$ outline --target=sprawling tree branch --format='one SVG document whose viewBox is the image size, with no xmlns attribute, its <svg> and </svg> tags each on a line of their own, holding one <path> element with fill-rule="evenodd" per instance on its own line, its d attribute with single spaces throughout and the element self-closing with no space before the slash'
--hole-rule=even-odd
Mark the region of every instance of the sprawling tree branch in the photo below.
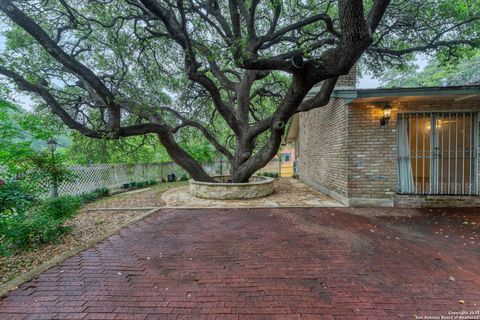
<svg viewBox="0 0 480 320">
<path fill-rule="evenodd" d="M 452 14 L 456 7 L 446 0 L 436 2 L 393 0 L 320 0 L 314 3 L 264 0 L 180 0 L 72 1 L 62 0 L 49 2 L 0 0 L 0 10 L 7 17 L 11 27 L 18 26 L 32 37 L 35 42 L 9 47 L 1 60 L 0 73 L 27 91 L 42 97 L 56 115 L 71 128 L 89 137 L 117 137 L 155 133 L 174 161 L 199 180 L 211 180 L 201 167 L 177 142 L 189 127 L 202 134 L 205 140 L 230 161 L 232 181 L 242 182 L 271 160 L 279 148 L 285 125 L 295 113 L 308 111 L 326 105 L 339 77 L 347 74 L 362 56 L 385 64 L 396 63 L 412 57 L 412 53 L 455 48 L 461 46 L 478 46 L 480 8 L 475 4 Z M 308 92 L 317 86 L 320 90 L 310 99 L 306 99 Z"/>
<path fill-rule="evenodd" d="M 75 75 L 97 94 L 101 101 L 110 110 L 109 124 L 111 128 L 118 128 L 120 123 L 120 111 L 114 102 L 114 95 L 104 84 L 91 70 L 71 56 L 65 53 L 49 35 L 36 23 L 15 6 L 11 1 L 5 0 L 0 0 L 0 9 L 13 21 L 27 32 L 54 58 L 59 62 L 68 70 Z"/>
</svg>

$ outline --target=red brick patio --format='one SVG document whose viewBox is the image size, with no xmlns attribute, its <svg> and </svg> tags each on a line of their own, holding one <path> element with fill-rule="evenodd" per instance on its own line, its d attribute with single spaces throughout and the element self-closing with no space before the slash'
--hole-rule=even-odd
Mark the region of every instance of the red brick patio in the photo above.
<svg viewBox="0 0 480 320">
<path fill-rule="evenodd" d="M 0 300 L 0 319 L 284 319 L 415 319 L 414 315 L 437 316 L 459 311 L 474 312 L 480 310 L 480 242 L 479 238 L 480 210 L 467 209 L 463 211 L 417 210 L 416 216 L 391 218 L 365 215 L 386 210 L 336 208 L 289 209 L 243 209 L 165 210 L 127 228 L 97 246 L 67 260 Z M 400 211 L 388 208 L 390 214 Z"/>
</svg>

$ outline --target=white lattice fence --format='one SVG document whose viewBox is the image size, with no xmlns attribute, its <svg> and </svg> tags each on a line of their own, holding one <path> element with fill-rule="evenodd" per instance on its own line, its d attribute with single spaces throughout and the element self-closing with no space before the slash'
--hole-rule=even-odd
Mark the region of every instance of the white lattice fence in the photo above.
<svg viewBox="0 0 480 320">
<path fill-rule="evenodd" d="M 125 184 L 133 182 L 141 182 L 150 180 L 163 181 L 167 181 L 167 174 L 175 174 L 177 180 L 183 177 L 189 177 L 186 171 L 173 162 L 165 163 L 131 164 L 96 164 L 88 166 L 77 165 L 69 166 L 76 176 L 75 180 L 71 182 L 61 184 L 59 187 L 59 195 L 65 194 L 74 195 L 92 191 L 101 187 L 105 187 L 111 190 L 119 189 Z M 219 161 L 202 165 L 209 175 L 228 174 L 229 166 L 227 162 L 223 161 Z"/>
<path fill-rule="evenodd" d="M 215 161 L 215 162 L 203 164 L 203 168 L 210 176 L 223 175 L 228 175 L 229 173 L 230 167 L 230 163 L 227 161 Z"/>
<path fill-rule="evenodd" d="M 280 174 L 280 170 L 281 163 L 279 159 L 274 158 L 265 166 L 256 172 L 259 174 L 260 173 L 275 173 Z"/>
<path fill-rule="evenodd" d="M 104 187 L 112 190 L 116 190 L 127 184 L 134 182 L 142 182 L 151 180 L 160 181 L 167 181 L 167 175 L 173 173 L 178 180 L 184 177 L 189 177 L 186 171 L 173 162 L 168 162 L 164 163 L 128 164 L 93 164 L 88 166 L 80 165 L 72 165 L 68 167 L 74 173 L 75 177 L 73 181 L 59 184 L 59 195 L 76 195 L 93 191 L 96 189 Z M 228 175 L 230 168 L 229 161 L 223 160 L 202 164 L 204 170 L 210 175 Z M 259 172 L 279 172 L 279 161 L 272 160 L 266 167 L 262 168 Z M 46 192 L 47 196 L 51 186 L 44 182 L 41 186 Z M 4 170 L 0 166 L 0 179 Z"/>
<path fill-rule="evenodd" d="M 161 180 L 162 169 L 163 163 L 157 163 L 153 164 L 96 164 L 88 166 L 77 165 L 73 165 L 69 167 L 75 175 L 75 179 L 70 182 L 62 183 L 59 187 L 59 195 L 75 195 L 93 191 L 93 190 L 104 187 L 113 190 L 121 188 L 125 184 L 133 182 L 141 182 L 149 180 Z M 50 187 L 44 184 L 45 190 Z"/>
</svg>

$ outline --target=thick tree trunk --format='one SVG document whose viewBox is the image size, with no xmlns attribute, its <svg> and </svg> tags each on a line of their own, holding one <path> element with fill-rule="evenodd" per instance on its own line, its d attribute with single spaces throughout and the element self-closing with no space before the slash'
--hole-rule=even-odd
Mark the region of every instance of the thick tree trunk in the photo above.
<svg viewBox="0 0 480 320">
<path fill-rule="evenodd" d="M 273 132 L 269 143 L 257 153 L 246 161 L 241 164 L 231 175 L 232 181 L 237 183 L 248 182 L 249 178 L 256 172 L 260 169 L 267 165 L 270 160 L 275 156 L 279 149 L 283 132 L 282 129 L 281 132 Z"/>
<path fill-rule="evenodd" d="M 267 143 L 254 155 L 250 154 L 248 158 L 242 161 L 240 165 L 232 172 L 232 182 L 247 182 L 252 175 L 267 164 L 277 153 L 280 147 L 286 124 L 296 111 L 304 99 L 309 90 L 311 89 L 314 83 L 303 75 L 301 76 L 295 76 L 291 86 L 281 102 L 277 110 L 269 124 L 270 137 Z M 254 137 L 250 136 L 251 142 L 262 132 L 255 132 Z M 253 143 L 251 145 L 250 153 L 253 149 Z M 328 98 L 331 96 L 328 93 Z"/>
<path fill-rule="evenodd" d="M 284 131 L 284 126 L 279 127 L 270 129 L 270 137 L 268 142 L 254 155 L 250 154 L 250 156 L 242 161 L 240 165 L 231 172 L 232 182 L 242 183 L 243 182 L 248 182 L 249 178 L 256 172 L 267 164 L 277 153 L 280 147 L 281 142 Z"/>
<path fill-rule="evenodd" d="M 194 180 L 206 182 L 214 182 L 214 179 L 208 175 L 202 167 L 200 163 L 194 159 L 175 142 L 173 136 L 169 131 L 164 133 L 159 133 L 158 137 L 165 148 L 168 154 L 172 159 L 178 165 L 188 172 L 188 173 Z"/>
</svg>

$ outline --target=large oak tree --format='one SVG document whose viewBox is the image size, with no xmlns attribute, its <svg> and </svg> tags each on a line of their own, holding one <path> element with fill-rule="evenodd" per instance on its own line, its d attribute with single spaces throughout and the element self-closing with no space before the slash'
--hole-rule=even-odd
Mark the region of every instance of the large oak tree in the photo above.
<svg viewBox="0 0 480 320">
<path fill-rule="evenodd" d="M 231 163 L 231 181 L 243 182 L 272 159 L 279 148 L 286 124 L 293 115 L 326 105 L 339 76 L 347 74 L 360 58 L 372 66 L 394 64 L 413 57 L 416 52 L 458 52 L 458 48 L 478 45 L 480 34 L 480 6 L 477 0 L 212 0 L 0 0 L 0 9 L 8 45 L 0 58 L 0 75 L 18 88 L 41 98 L 46 106 L 68 126 L 91 138 L 106 139 L 155 134 L 172 159 L 197 180 L 206 181 L 212 180 L 193 157 L 180 147 L 178 140 L 183 130 L 195 130 Z M 304 98 L 314 87 L 319 88 L 311 99 Z"/>
</svg>

